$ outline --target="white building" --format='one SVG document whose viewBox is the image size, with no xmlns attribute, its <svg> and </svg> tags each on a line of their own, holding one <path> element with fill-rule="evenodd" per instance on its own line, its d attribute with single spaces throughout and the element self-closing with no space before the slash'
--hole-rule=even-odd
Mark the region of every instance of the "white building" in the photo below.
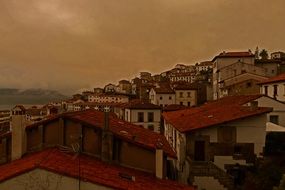
<svg viewBox="0 0 285 190">
<path fill-rule="evenodd" d="M 161 108 L 160 106 L 145 102 L 139 101 L 134 101 L 124 105 L 124 120 L 132 123 L 138 125 L 140 125 L 147 129 L 160 133 L 161 131 L 160 123 L 161 119 Z"/>
<path fill-rule="evenodd" d="M 161 87 L 157 88 L 152 88 L 149 93 L 150 102 L 153 104 L 158 105 L 162 107 L 164 107 L 168 105 L 175 104 L 175 92 L 169 87 Z"/>
<path fill-rule="evenodd" d="M 213 62 L 211 61 L 205 61 L 203 62 L 202 62 L 198 64 L 195 66 L 197 71 L 201 72 L 202 71 L 207 71 L 213 68 Z"/>
<path fill-rule="evenodd" d="M 285 102 L 285 73 L 284 73 L 274 77 L 270 78 L 259 83 L 260 85 L 260 93 L 266 95 L 275 99 L 279 101 Z"/>
<path fill-rule="evenodd" d="M 267 114 L 271 112 L 273 108 L 258 107 L 255 101 L 250 101 L 251 97 L 242 96 L 238 97 L 225 97 L 217 101 L 207 103 L 202 106 L 179 111 L 169 112 L 163 114 L 165 126 L 165 135 L 169 142 L 176 151 L 178 159 L 174 164 L 177 169 L 180 180 L 186 182 L 188 178 L 197 180 L 196 179 L 203 176 L 208 177 L 217 175 L 217 180 L 228 188 L 231 187 L 230 178 L 226 171 L 230 172 L 231 168 L 238 163 L 240 166 L 245 167 L 249 166 L 249 163 L 253 163 L 256 157 L 261 157 L 265 144 L 266 130 Z M 222 179 L 228 179 L 227 183 Z"/>
<path fill-rule="evenodd" d="M 124 95 L 120 95 L 106 94 L 92 94 L 88 95 L 88 102 L 106 103 L 127 103 L 129 101 L 129 97 Z"/>
</svg>

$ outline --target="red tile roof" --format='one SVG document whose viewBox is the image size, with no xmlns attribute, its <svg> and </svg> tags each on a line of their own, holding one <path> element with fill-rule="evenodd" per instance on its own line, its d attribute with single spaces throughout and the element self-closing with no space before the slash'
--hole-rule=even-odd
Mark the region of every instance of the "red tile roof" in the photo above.
<svg viewBox="0 0 285 190">
<path fill-rule="evenodd" d="M 260 95 L 252 96 L 232 96 L 220 99 L 216 101 L 210 102 L 199 107 L 192 108 L 178 111 L 171 112 L 167 112 L 163 113 L 163 116 L 168 123 L 172 124 L 175 128 L 181 132 L 188 132 L 194 130 L 213 126 L 240 119 L 270 112 L 273 108 L 262 108 L 264 107 L 253 108 L 246 106 L 242 106 L 245 104 L 262 96 Z"/>
<path fill-rule="evenodd" d="M 177 104 L 171 104 L 169 105 L 168 105 L 164 107 L 163 108 L 164 113 L 165 112 L 172 111 L 183 110 L 181 109 L 185 109 L 189 108 L 183 105 Z"/>
<path fill-rule="evenodd" d="M 284 82 L 285 80 L 285 73 L 283 73 L 274 77 L 272 77 L 263 81 L 257 84 L 267 84 L 271 83 Z"/>
<path fill-rule="evenodd" d="M 169 144 L 164 135 L 157 133 L 125 121 L 117 118 L 115 115 L 110 113 L 110 131 L 116 136 L 130 143 L 135 144 L 141 147 L 152 150 L 156 149 L 158 145 L 163 144 L 162 148 L 167 155 L 172 157 L 176 157 L 176 154 Z M 84 123 L 97 128 L 103 128 L 104 122 L 104 113 L 102 112 L 91 109 L 87 110 L 81 111 L 61 114 L 44 121 L 33 124 L 26 127 L 26 129 L 32 128 L 40 125 L 46 123 L 56 120 L 60 118 L 64 118 L 72 120 L 77 122 Z"/>
<path fill-rule="evenodd" d="M 246 57 L 255 57 L 255 55 L 250 52 L 246 51 L 248 52 L 223 52 L 213 58 L 212 62 L 216 60 L 218 58 L 231 58 Z"/>
<path fill-rule="evenodd" d="M 149 189 L 157 189 L 155 190 L 163 189 L 167 190 L 180 189 L 185 189 L 194 190 L 193 187 L 183 185 L 173 181 L 157 179 L 154 175 L 140 171 L 106 163 L 92 157 L 85 155 L 80 155 L 76 157 L 72 154 L 64 153 L 54 147 L 53 149 L 47 149 L 43 151 L 25 156 L 23 158 L 4 165 L 0 166 L 0 182 L 7 180 L 35 169 L 42 169 L 69 177 L 80 179 L 85 182 L 88 182 L 117 189 L 134 189 L 138 190 Z M 120 177 L 123 175 L 134 176 L 135 181 Z"/>
<path fill-rule="evenodd" d="M 128 103 L 123 104 L 122 107 L 130 109 L 159 109 L 160 111 L 161 107 L 159 106 L 145 101 L 139 100 L 135 99 L 137 100 L 133 100 Z"/>
</svg>

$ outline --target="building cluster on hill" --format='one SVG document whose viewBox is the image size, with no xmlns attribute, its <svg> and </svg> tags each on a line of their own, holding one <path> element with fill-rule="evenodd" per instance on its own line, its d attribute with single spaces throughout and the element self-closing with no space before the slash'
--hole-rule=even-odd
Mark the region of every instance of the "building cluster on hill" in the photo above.
<svg viewBox="0 0 285 190">
<path fill-rule="evenodd" d="M 131 80 L 121 80 L 117 84 L 108 84 L 103 88 L 95 88 L 91 91 L 85 91 L 61 102 L 55 102 L 42 106 L 26 107 L 18 104 L 10 111 L 0 112 L 0 164 L 0 189 L 17 188 L 19 181 L 29 182 L 30 176 L 45 176 L 51 186 L 57 185 L 62 189 L 68 189 L 77 182 L 82 189 L 106 188 L 125 189 L 236 189 L 241 186 L 244 180 L 244 174 L 262 158 L 268 154 L 281 153 L 285 154 L 285 150 L 281 148 L 271 149 L 275 134 L 285 136 L 285 53 L 281 52 L 272 53 L 270 58 L 265 50 L 259 52 L 258 47 L 255 52 L 221 52 L 210 61 L 206 61 L 192 65 L 178 64 L 172 69 L 156 75 L 142 71 L 139 76 Z M 279 148 L 285 146 L 284 141 L 278 144 Z"/>
</svg>

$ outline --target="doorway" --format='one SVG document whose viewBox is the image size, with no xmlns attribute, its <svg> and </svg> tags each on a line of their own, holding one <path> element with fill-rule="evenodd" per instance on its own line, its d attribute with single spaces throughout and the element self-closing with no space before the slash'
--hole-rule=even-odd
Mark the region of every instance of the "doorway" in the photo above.
<svg viewBox="0 0 285 190">
<path fill-rule="evenodd" d="M 197 161 L 205 161 L 205 141 L 195 141 L 194 154 L 194 160 Z"/>
</svg>

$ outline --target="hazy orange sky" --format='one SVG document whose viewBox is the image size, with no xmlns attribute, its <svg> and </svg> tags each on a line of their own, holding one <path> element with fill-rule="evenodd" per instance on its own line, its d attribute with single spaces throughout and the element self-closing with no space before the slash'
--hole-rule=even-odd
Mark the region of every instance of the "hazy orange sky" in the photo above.
<svg viewBox="0 0 285 190">
<path fill-rule="evenodd" d="M 193 64 L 205 60 L 210 60 L 218 53 L 222 51 L 255 49 L 257 45 L 270 51 L 285 50 L 285 0 L 279 0 L 0 0 L 0 87 L 31 88 L 42 88 L 55 89 L 65 93 L 72 93 L 79 90 L 103 85 L 110 82 L 116 83 L 119 79 L 130 79 L 142 71 L 149 71 L 153 73 L 159 73 L 172 67 L 177 63 Z"/>
</svg>

